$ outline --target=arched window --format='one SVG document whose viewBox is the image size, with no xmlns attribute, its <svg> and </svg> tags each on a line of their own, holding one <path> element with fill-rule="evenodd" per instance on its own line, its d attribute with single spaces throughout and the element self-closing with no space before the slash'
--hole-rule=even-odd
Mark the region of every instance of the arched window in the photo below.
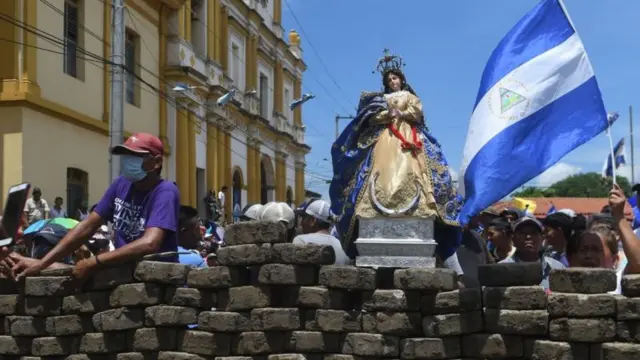
<svg viewBox="0 0 640 360">
<path fill-rule="evenodd" d="M 268 156 L 263 156 L 261 162 L 260 170 L 261 172 L 261 203 L 264 204 L 275 200 L 275 180 L 274 169 L 273 164 L 271 160 Z"/>
<path fill-rule="evenodd" d="M 232 201 L 233 207 L 231 208 L 236 208 L 237 203 L 241 209 L 242 207 L 242 198 L 243 178 L 242 173 L 240 169 L 236 167 L 233 172 L 232 193 Z"/>
<path fill-rule="evenodd" d="M 293 192 L 291 187 L 287 187 L 286 196 L 286 200 L 287 204 L 293 208 L 294 208 L 294 204 L 293 203 L 294 201 L 293 196 Z"/>
<path fill-rule="evenodd" d="M 77 168 L 67 168 L 67 183 L 66 206 L 67 212 L 69 217 L 78 218 L 79 209 L 85 213 L 92 204 L 88 204 L 88 185 L 89 181 L 87 172 Z"/>
</svg>

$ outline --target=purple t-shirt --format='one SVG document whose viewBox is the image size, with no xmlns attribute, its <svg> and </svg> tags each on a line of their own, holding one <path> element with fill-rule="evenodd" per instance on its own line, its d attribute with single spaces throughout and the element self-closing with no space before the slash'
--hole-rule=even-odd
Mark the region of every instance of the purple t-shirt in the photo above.
<svg viewBox="0 0 640 360">
<path fill-rule="evenodd" d="M 152 227 L 157 227 L 165 230 L 165 237 L 160 248 L 159 252 L 177 252 L 177 237 L 178 217 L 180 206 L 179 191 L 174 183 L 162 179 L 153 189 L 145 192 L 138 191 L 133 186 L 132 182 L 120 176 L 108 188 L 94 210 L 104 219 L 113 223 L 115 234 L 114 244 L 115 248 L 119 248 L 142 237 L 146 229 Z M 162 258 L 157 260 L 173 261 L 177 262 L 177 257 Z"/>
</svg>

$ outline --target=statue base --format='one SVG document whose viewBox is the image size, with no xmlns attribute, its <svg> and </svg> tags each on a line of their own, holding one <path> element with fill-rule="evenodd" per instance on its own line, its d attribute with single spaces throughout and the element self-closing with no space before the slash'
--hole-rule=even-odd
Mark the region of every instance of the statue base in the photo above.
<svg viewBox="0 0 640 360">
<path fill-rule="evenodd" d="M 373 267 L 402 268 L 414 267 L 435 268 L 435 248 L 437 243 L 434 239 L 434 219 L 430 218 L 402 217 L 397 218 L 380 216 L 372 218 L 359 218 L 359 237 L 355 243 L 359 255 L 356 259 L 356 266 Z"/>
</svg>

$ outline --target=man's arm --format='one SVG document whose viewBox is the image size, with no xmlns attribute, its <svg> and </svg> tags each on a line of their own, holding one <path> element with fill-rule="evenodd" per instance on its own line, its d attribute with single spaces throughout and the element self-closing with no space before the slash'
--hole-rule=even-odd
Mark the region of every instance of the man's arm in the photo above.
<svg viewBox="0 0 640 360">
<path fill-rule="evenodd" d="M 137 260 L 146 255 L 156 253 L 160 248 L 165 237 L 166 230 L 156 227 L 146 229 L 142 237 L 113 251 L 103 253 L 98 256 L 93 257 L 97 263 L 108 265 L 112 265 L 122 263 L 133 260 Z"/>
</svg>

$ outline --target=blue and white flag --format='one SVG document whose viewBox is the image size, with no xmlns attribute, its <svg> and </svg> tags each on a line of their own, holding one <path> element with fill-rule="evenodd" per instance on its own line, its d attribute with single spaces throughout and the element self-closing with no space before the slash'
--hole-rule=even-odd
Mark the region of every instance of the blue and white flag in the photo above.
<svg viewBox="0 0 640 360">
<path fill-rule="evenodd" d="M 626 164 L 624 138 L 622 138 L 615 146 L 613 150 L 613 155 L 615 159 L 612 159 L 612 155 L 609 153 L 604 162 L 602 173 L 602 177 L 613 177 L 613 166 L 617 170 L 620 166 Z"/>
<path fill-rule="evenodd" d="M 460 193 L 465 196 L 465 204 L 460 215 L 461 224 L 467 224 L 470 218 L 551 167 L 569 152 L 588 141 L 607 128 L 607 117 L 600 90 L 584 47 L 560 0 L 543 0 L 517 23 L 502 40 L 492 54 L 485 68 L 470 123 L 462 159 Z"/>
<path fill-rule="evenodd" d="M 550 215 L 556 212 L 556 209 L 554 205 L 552 203 L 551 205 L 547 212 L 547 215 Z"/>
</svg>

